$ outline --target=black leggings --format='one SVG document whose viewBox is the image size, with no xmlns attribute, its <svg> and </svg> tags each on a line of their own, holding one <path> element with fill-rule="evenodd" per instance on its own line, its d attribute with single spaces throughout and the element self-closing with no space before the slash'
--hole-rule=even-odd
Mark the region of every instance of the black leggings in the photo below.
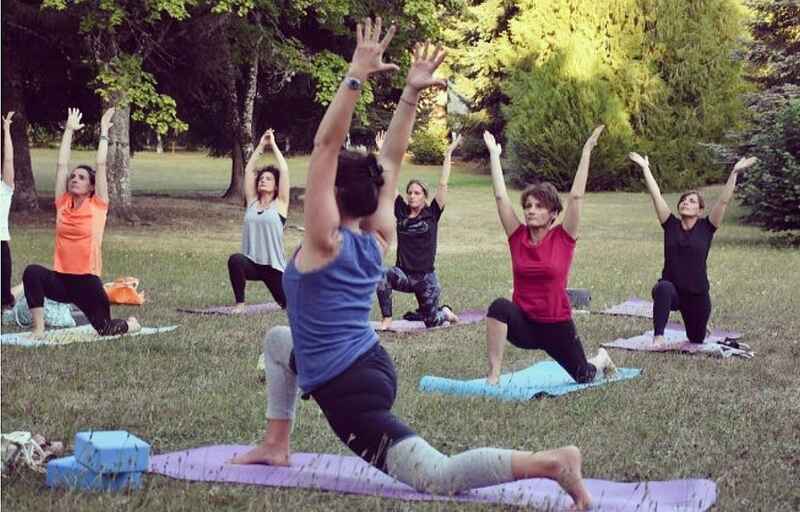
<svg viewBox="0 0 800 512">
<path fill-rule="evenodd" d="M 347 370 L 310 393 L 322 411 L 338 438 L 356 454 L 382 471 L 386 471 L 386 452 L 393 444 L 417 434 L 390 411 L 396 398 L 397 384 L 395 369 L 390 357 L 380 343 L 376 343 L 373 347 L 357 359 Z M 295 373 L 294 353 L 291 354 L 290 367 Z"/>
<path fill-rule="evenodd" d="M 554 323 L 543 323 L 532 320 L 525 314 L 519 306 L 504 298 L 498 298 L 490 305 L 487 316 L 503 323 L 508 327 L 507 338 L 514 346 L 525 349 L 542 349 L 565 369 L 574 380 L 579 383 L 591 382 L 595 377 L 597 370 L 595 366 L 587 361 L 580 339 L 576 334 L 574 322 L 570 320 Z"/>
<path fill-rule="evenodd" d="M 702 344 L 706 336 L 706 330 L 711 311 L 711 304 L 709 292 L 702 294 L 692 294 L 679 292 L 672 282 L 665 280 L 659 280 L 652 290 L 652 295 L 654 302 L 653 313 L 654 335 L 663 335 L 671 311 L 680 310 L 689 342 Z"/>
<path fill-rule="evenodd" d="M 236 303 L 245 303 L 245 293 L 246 281 L 255 281 L 260 280 L 267 286 L 274 299 L 282 308 L 286 308 L 286 299 L 282 285 L 282 280 L 283 272 L 279 271 L 268 265 L 261 265 L 257 264 L 241 253 L 237 253 L 230 256 L 228 262 L 228 267 L 230 280 L 234 293 Z"/>
<path fill-rule="evenodd" d="M 1 241 L 2 249 L 2 307 L 13 306 L 16 301 L 11 293 L 12 260 L 11 255 L 10 246 L 8 241 Z"/>
<path fill-rule="evenodd" d="M 58 302 L 75 304 L 85 315 L 98 334 L 105 336 L 123 334 L 128 331 L 128 323 L 124 320 L 111 318 L 110 304 L 102 283 L 98 276 L 91 274 L 80 275 L 59 273 L 38 265 L 28 265 L 23 274 L 23 281 L 27 303 L 30 309 L 43 307 L 45 297 Z"/>
</svg>

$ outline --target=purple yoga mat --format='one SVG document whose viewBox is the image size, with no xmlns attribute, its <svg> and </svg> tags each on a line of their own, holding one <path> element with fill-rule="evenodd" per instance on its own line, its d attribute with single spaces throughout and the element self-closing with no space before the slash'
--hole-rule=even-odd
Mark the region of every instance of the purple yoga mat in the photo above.
<svg viewBox="0 0 800 512">
<path fill-rule="evenodd" d="M 251 315 L 262 314 L 281 310 L 280 306 L 276 303 L 272 302 L 246 305 L 245 311 L 241 313 L 233 313 L 234 306 L 227 305 L 225 306 L 216 306 L 208 308 L 178 308 L 177 311 L 187 313 L 211 315 Z"/>
<path fill-rule="evenodd" d="M 649 318 L 653 318 L 653 314 L 652 310 L 653 306 L 653 302 L 633 297 L 620 304 L 615 305 L 600 312 L 602 314 L 610 315 L 631 316 Z"/>
<path fill-rule="evenodd" d="M 418 492 L 370 466 L 357 457 L 298 453 L 292 455 L 290 468 L 259 465 L 233 465 L 224 463 L 235 455 L 250 449 L 249 446 L 221 445 L 200 448 L 151 457 L 149 472 L 183 480 L 248 484 L 275 487 L 295 487 L 364 495 L 377 495 L 391 498 L 416 501 L 449 500 L 463 502 L 499 503 L 520 506 L 535 506 L 550 510 L 563 510 L 572 506 L 572 501 L 555 482 L 543 479 L 532 479 L 477 489 L 453 496 L 436 496 Z M 711 480 L 698 479 L 637 483 L 623 483 L 587 479 L 586 484 L 595 501 L 592 510 L 636 512 L 706 511 L 716 502 L 716 484 Z"/>
<path fill-rule="evenodd" d="M 389 329 L 382 331 L 378 331 L 379 322 L 375 321 L 370 322 L 371 326 L 379 332 L 390 332 L 405 333 L 422 332 L 435 329 L 442 329 L 444 328 L 477 323 L 486 318 L 486 310 L 468 309 L 457 314 L 459 318 L 458 322 L 453 324 L 447 323 L 441 326 L 430 328 L 426 328 L 425 324 L 421 321 L 393 320 Z"/>
<path fill-rule="evenodd" d="M 716 344 L 728 340 L 736 340 L 742 337 L 742 333 L 715 329 L 707 336 L 702 344 L 689 342 L 682 324 L 668 323 L 664 331 L 665 343 L 660 345 L 653 345 L 653 331 L 651 330 L 641 335 L 626 339 L 622 338 L 609 342 L 600 344 L 604 347 L 649 352 L 674 352 L 718 354 L 723 349 Z"/>
</svg>

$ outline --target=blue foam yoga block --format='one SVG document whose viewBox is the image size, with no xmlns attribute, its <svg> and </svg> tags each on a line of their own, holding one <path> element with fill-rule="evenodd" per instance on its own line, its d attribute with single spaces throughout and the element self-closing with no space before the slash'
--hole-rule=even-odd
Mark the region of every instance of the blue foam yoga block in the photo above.
<svg viewBox="0 0 800 512">
<path fill-rule="evenodd" d="M 51 488 L 61 487 L 74 489 L 102 491 L 120 491 L 126 489 L 139 489 L 142 484 L 142 471 L 133 472 L 107 473 L 102 474 L 92 471 L 78 462 L 74 456 L 62 458 L 51 460 L 47 465 L 46 485 Z"/>
<path fill-rule="evenodd" d="M 149 464 L 150 445 L 126 431 L 91 431 L 77 433 L 75 437 L 75 457 L 78 462 L 96 473 L 114 473 L 147 471 Z"/>
</svg>

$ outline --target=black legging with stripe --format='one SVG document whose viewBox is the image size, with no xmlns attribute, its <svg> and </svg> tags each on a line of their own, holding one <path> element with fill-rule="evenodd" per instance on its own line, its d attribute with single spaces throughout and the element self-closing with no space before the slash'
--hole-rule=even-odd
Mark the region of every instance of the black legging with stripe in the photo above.
<svg viewBox="0 0 800 512">
<path fill-rule="evenodd" d="M 28 265 L 23 274 L 23 281 L 27 303 L 30 309 L 43 307 L 45 297 L 58 302 L 75 304 L 85 315 L 98 334 L 105 336 L 123 334 L 128 331 L 128 324 L 124 319 L 111 319 L 110 303 L 99 276 L 91 274 L 80 275 L 59 273 L 39 265 Z"/>
</svg>

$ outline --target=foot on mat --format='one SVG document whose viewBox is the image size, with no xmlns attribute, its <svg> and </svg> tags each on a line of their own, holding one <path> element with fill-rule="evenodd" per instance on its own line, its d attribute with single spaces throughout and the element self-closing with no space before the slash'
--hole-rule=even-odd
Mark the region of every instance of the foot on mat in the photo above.
<svg viewBox="0 0 800 512">
<path fill-rule="evenodd" d="M 597 369 L 598 371 L 602 372 L 603 377 L 608 378 L 614 377 L 617 373 L 617 368 L 605 348 L 600 348 L 595 357 L 589 360 Z"/>
<path fill-rule="evenodd" d="M 251 450 L 242 454 L 232 458 L 228 463 L 233 464 L 257 464 L 279 466 L 289 466 L 289 452 L 288 447 L 278 447 L 270 445 L 265 445 L 262 443 Z"/>
</svg>

